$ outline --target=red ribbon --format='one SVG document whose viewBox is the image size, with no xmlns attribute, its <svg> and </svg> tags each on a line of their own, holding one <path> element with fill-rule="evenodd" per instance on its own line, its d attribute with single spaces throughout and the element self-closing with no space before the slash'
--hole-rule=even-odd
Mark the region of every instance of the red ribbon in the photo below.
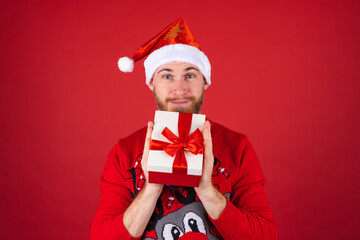
<svg viewBox="0 0 360 240">
<path fill-rule="evenodd" d="M 184 113 L 179 113 L 178 127 L 179 137 L 177 136 L 166 127 L 165 127 L 161 134 L 166 137 L 171 143 L 161 141 L 157 140 L 151 140 L 150 145 L 150 150 L 162 150 L 166 152 L 171 157 L 175 156 L 173 164 L 173 173 L 178 174 L 187 174 L 187 162 L 185 156 L 184 150 L 189 151 L 195 155 L 203 153 L 203 136 L 201 132 L 198 128 L 190 135 L 189 135 L 192 119 L 192 114 Z"/>
</svg>

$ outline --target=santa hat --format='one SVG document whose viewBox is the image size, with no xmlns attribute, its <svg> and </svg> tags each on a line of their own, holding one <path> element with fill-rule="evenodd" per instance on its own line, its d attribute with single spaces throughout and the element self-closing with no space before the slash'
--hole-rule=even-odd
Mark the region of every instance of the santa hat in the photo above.
<svg viewBox="0 0 360 240">
<path fill-rule="evenodd" d="M 146 84 L 148 84 L 152 78 L 154 73 L 158 67 L 164 64 L 172 62 L 185 62 L 197 66 L 205 78 L 206 82 L 210 85 L 211 81 L 210 79 L 211 75 L 211 66 L 207 57 L 200 49 L 199 45 L 195 39 L 187 24 L 183 18 L 181 18 L 171 24 L 153 38 L 147 42 L 137 50 L 131 59 L 127 57 L 123 57 L 119 59 L 118 64 L 119 69 L 123 72 L 133 72 L 134 63 L 147 56 L 147 58 L 144 62 L 146 79 Z"/>
</svg>

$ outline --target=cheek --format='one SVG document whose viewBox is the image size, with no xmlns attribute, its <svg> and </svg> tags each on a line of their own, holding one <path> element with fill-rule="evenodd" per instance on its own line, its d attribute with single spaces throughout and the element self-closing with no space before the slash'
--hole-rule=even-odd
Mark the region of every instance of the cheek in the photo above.
<svg viewBox="0 0 360 240">
<path fill-rule="evenodd" d="M 164 99 L 167 97 L 169 91 L 167 87 L 163 84 L 160 85 L 159 83 L 158 85 L 156 85 L 154 89 L 155 89 L 156 95 L 159 97 L 157 98 Z"/>
<path fill-rule="evenodd" d="M 204 90 L 204 85 L 202 84 L 201 84 L 197 85 L 197 86 L 193 88 L 193 92 L 192 93 L 197 96 L 200 96 L 201 94 Z"/>
</svg>

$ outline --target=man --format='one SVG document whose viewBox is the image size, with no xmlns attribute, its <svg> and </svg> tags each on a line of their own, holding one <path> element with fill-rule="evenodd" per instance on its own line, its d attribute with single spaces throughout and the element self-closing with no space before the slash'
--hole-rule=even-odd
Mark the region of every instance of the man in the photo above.
<svg viewBox="0 0 360 240">
<path fill-rule="evenodd" d="M 204 146 L 204 164 L 199 186 L 195 188 L 148 183 L 147 162 L 153 123 L 149 121 L 148 126 L 119 141 L 110 153 L 101 180 L 101 202 L 92 226 L 91 239 L 163 239 L 167 240 L 198 239 L 276 239 L 277 233 L 275 222 L 263 191 L 264 179 L 255 153 L 246 136 L 232 131 L 212 121 L 206 121 L 203 128 Z M 204 92 L 210 86 L 210 64 L 207 57 L 201 50 L 183 18 L 180 18 L 143 46 L 135 54 L 133 59 L 123 58 L 119 60 L 119 66 L 122 71 L 132 71 L 132 63 L 146 56 L 145 64 L 146 82 L 153 93 L 157 105 L 160 110 L 193 113 L 200 113 Z"/>
</svg>

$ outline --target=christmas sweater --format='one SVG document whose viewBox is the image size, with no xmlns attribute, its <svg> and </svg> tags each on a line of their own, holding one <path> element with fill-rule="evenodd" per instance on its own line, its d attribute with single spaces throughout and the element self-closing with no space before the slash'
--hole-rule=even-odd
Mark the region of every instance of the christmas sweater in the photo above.
<svg viewBox="0 0 360 240">
<path fill-rule="evenodd" d="M 155 239 L 171 240 L 200 239 L 277 239 L 277 231 L 274 219 L 263 189 L 265 182 L 258 159 L 252 146 L 245 135 L 232 131 L 219 124 L 211 122 L 211 132 L 213 144 L 214 164 L 212 176 L 213 185 L 227 198 L 227 205 L 218 219 L 211 219 L 206 212 L 193 187 L 165 186 L 158 200 L 152 216 L 142 237 L 138 238 L 132 238 L 124 226 L 123 221 L 123 214 L 134 198 L 146 183 L 141 165 L 141 161 L 147 127 L 141 129 L 129 136 L 119 140 L 108 156 L 107 162 L 101 178 L 101 200 L 96 214 L 92 224 L 90 239 L 95 240 L 144 239 L 150 240 Z"/>
</svg>

